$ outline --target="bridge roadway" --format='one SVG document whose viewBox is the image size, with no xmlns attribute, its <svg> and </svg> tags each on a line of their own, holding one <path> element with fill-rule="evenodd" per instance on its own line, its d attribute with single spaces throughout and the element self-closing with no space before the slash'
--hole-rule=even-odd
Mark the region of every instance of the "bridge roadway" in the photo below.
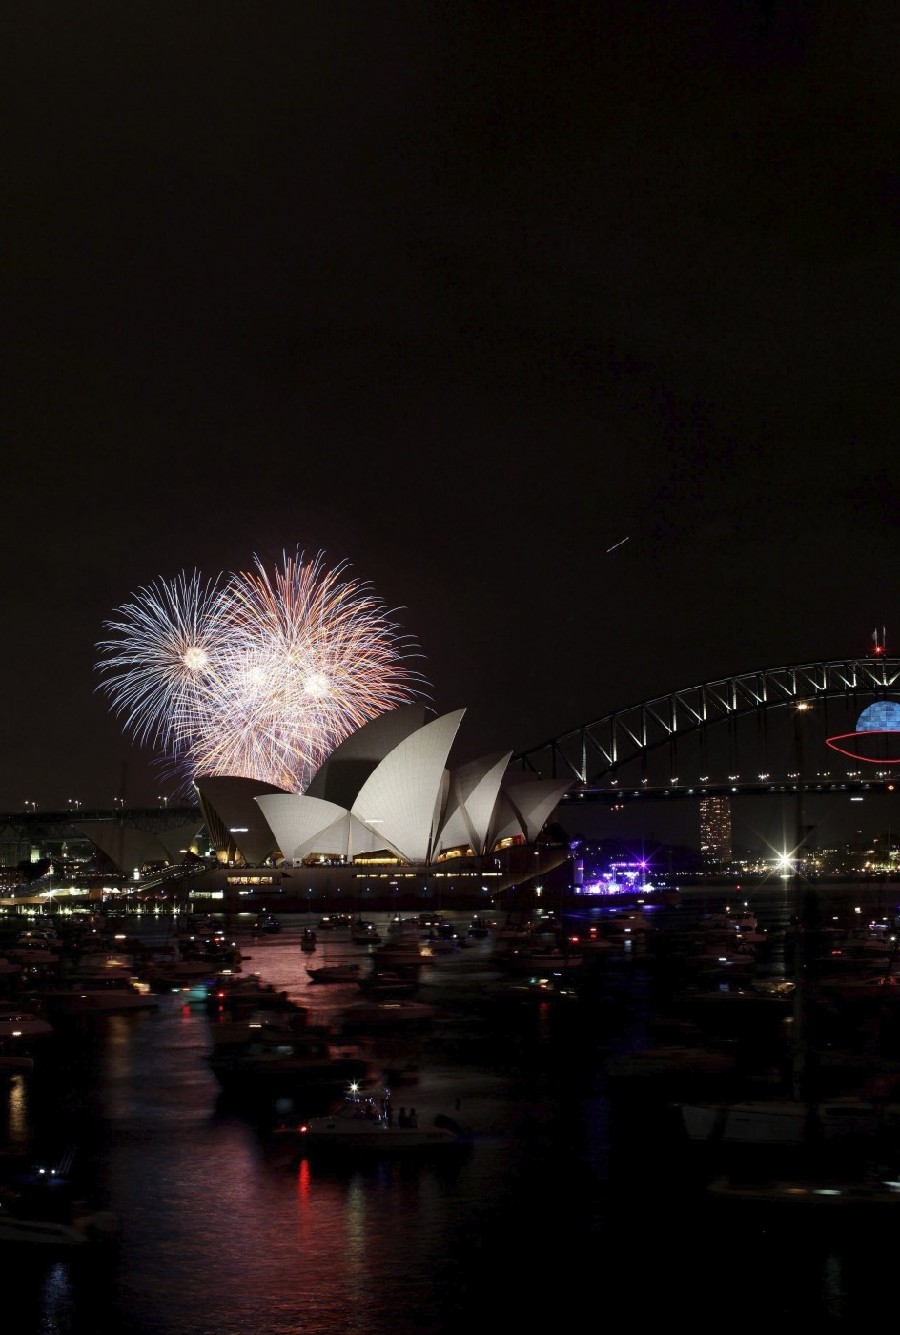
<svg viewBox="0 0 900 1335">
<path fill-rule="evenodd" d="M 204 822 L 200 807 L 195 805 L 173 806 L 164 807 L 130 808 L 117 807 L 113 809 L 96 808 L 55 811 L 29 810 L 3 814 L 0 818 L 0 824 L 22 838 L 72 839 L 85 837 L 80 828 L 86 824 L 99 822 L 154 832 L 178 828 L 196 822 L 196 830 L 200 829 Z"/>
<path fill-rule="evenodd" d="M 900 778 L 837 778 L 808 780 L 754 781 L 718 784 L 638 784 L 575 785 L 561 798 L 561 805 L 598 804 L 614 807 L 635 802 L 695 800 L 705 797 L 765 797 L 799 795 L 873 795 L 900 792 Z M 36 840 L 85 838 L 82 825 L 99 822 L 152 831 L 170 829 L 195 823 L 198 831 L 204 823 L 200 807 L 185 806 L 167 808 L 101 809 L 79 810 L 76 817 L 68 811 L 48 812 L 14 812 L 0 816 L 0 824 L 22 837 Z"/>
<path fill-rule="evenodd" d="M 605 786 L 589 785 L 576 785 L 562 796 L 561 805 L 569 806 L 581 803 L 601 803 L 611 807 L 643 800 L 658 800 L 698 799 L 706 797 L 741 797 L 816 794 L 872 795 L 895 792 L 895 780 L 880 778 L 870 780 L 834 778 L 830 780 L 767 782 L 741 782 L 720 784 L 679 784 L 663 786 L 646 784 L 635 786 L 610 784 Z"/>
</svg>

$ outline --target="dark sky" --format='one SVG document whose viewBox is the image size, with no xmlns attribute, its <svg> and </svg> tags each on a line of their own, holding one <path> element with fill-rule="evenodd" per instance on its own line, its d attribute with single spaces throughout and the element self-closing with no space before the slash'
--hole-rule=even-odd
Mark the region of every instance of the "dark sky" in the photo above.
<svg viewBox="0 0 900 1335">
<path fill-rule="evenodd" d="M 900 114 L 895 7 L 804 3 L 341 3 L 12 2 L 0 14 L 0 86 L 3 90 L 3 372 L 4 724 L 0 807 L 155 801 L 161 783 L 97 692 L 96 643 L 111 612 L 156 577 L 247 569 L 301 546 L 369 581 L 421 646 L 437 712 L 467 707 L 459 752 L 526 748 L 621 706 L 734 672 L 866 653 L 876 624 L 900 645 L 900 618 L 892 615 L 900 546 L 897 293 L 900 286 Z"/>
</svg>

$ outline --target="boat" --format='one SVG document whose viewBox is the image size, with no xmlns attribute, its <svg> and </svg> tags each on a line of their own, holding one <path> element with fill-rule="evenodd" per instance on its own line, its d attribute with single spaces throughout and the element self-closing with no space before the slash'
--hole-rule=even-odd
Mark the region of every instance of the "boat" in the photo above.
<svg viewBox="0 0 900 1335">
<path fill-rule="evenodd" d="M 211 986 L 224 967 L 211 961 L 195 959 L 174 959 L 168 962 L 157 961 L 140 969 L 140 977 L 148 983 L 152 990 L 159 992 L 188 990 L 202 984 Z M 234 972 L 240 971 L 241 964 L 227 966 Z"/>
<path fill-rule="evenodd" d="M 56 968 L 60 965 L 61 955 L 58 951 L 49 949 L 40 941 L 22 943 L 6 948 L 5 958 L 14 964 L 17 964 L 28 970 L 41 969 L 47 970 Z"/>
<path fill-rule="evenodd" d="M 386 929 L 386 938 L 388 943 L 416 943 L 424 931 L 433 930 L 433 921 L 429 914 L 429 928 L 424 928 L 418 916 L 412 917 L 403 917 L 397 913 L 389 919 Z"/>
<path fill-rule="evenodd" d="M 437 1006 L 410 999 L 399 998 L 374 1000 L 350 1004 L 341 1011 L 339 1021 L 341 1027 L 345 1032 L 364 1031 L 374 1029 L 395 1029 L 408 1026 L 430 1025 L 437 1013 Z"/>
<path fill-rule="evenodd" d="M 321 1101 L 335 1098 L 354 1082 L 360 1083 L 372 1077 L 371 1064 L 356 1046 L 342 1041 L 326 1027 L 309 1024 L 306 1010 L 299 1008 L 294 1012 L 256 1018 L 243 1022 L 216 1026 L 213 1030 L 213 1048 L 206 1059 L 223 1090 L 238 1099 L 264 1100 L 303 1095 L 321 1106 Z"/>
<path fill-rule="evenodd" d="M 202 980 L 190 990 L 190 995 L 201 1001 L 210 1016 L 218 1018 L 226 1016 L 232 1020 L 248 1019 L 254 1014 L 264 1010 L 279 1011 L 290 1009 L 291 1004 L 287 992 L 276 989 L 272 984 L 264 982 L 258 974 L 233 974 L 224 972 L 215 976 L 212 981 Z"/>
<path fill-rule="evenodd" d="M 306 968 L 310 983 L 322 985 L 358 981 L 360 969 L 359 963 L 340 963 L 331 965 L 325 965 L 315 968 Z"/>
<path fill-rule="evenodd" d="M 682 1015 L 696 1023 L 705 1032 L 735 1039 L 767 1043 L 774 1055 L 787 1048 L 787 1028 L 793 1014 L 795 984 L 787 980 L 767 985 L 751 980 L 744 986 L 739 979 L 717 986 L 695 991 L 687 991 L 680 996 L 678 1006 Z"/>
<path fill-rule="evenodd" d="M 419 989 L 418 971 L 407 972 L 400 968 L 390 969 L 376 968 L 365 975 L 357 978 L 357 986 L 366 996 L 388 999 L 414 996 Z"/>
<path fill-rule="evenodd" d="M 550 946 L 524 949 L 514 947 L 499 957 L 499 961 L 510 973 L 531 974 L 552 972 L 557 973 L 573 973 L 581 970 L 585 962 L 584 954 L 578 949 Z"/>
<path fill-rule="evenodd" d="M 570 1009 L 579 999 L 579 993 L 565 975 L 550 973 L 516 976 L 489 984 L 484 990 L 484 999 L 495 1006 L 515 1008 L 519 1006 L 536 1006 L 542 1010 L 546 1007 Z"/>
<path fill-rule="evenodd" d="M 879 1216 L 887 1212 L 897 1212 L 900 1218 L 900 1178 L 896 1175 L 865 1175 L 856 1178 L 826 1175 L 806 1177 L 747 1180 L 724 1175 L 715 1177 L 707 1186 L 708 1198 L 721 1203 L 732 1203 L 741 1207 L 741 1217 L 746 1219 L 748 1210 L 766 1207 L 765 1218 L 766 1224 L 786 1216 L 786 1222 L 798 1223 L 801 1217 L 804 1226 L 817 1219 L 830 1229 L 842 1219 L 848 1224 L 861 1225 L 874 1213 Z"/>
<path fill-rule="evenodd" d="M 218 971 L 225 968 L 240 969 L 243 955 L 236 941 L 227 939 L 223 929 L 217 929 L 210 937 L 204 938 L 194 935 L 179 938 L 178 943 L 181 961 L 186 963 L 213 964 Z"/>
<path fill-rule="evenodd" d="M 881 973 L 858 978 L 848 977 L 819 977 L 810 989 L 814 996 L 816 991 L 825 998 L 850 1003 L 872 1002 L 879 1006 L 900 1001 L 900 976 L 890 973 Z"/>
<path fill-rule="evenodd" d="M 666 1044 L 613 1054 L 607 1059 L 607 1073 L 616 1101 L 626 1105 L 632 1099 L 643 1107 L 652 1095 L 665 1105 L 689 1100 L 714 1099 L 719 1091 L 731 1089 L 737 1068 L 736 1056 L 726 1048 L 718 1049 L 713 1045 L 688 1042 L 680 1044 Z"/>
<path fill-rule="evenodd" d="M 452 925 L 442 924 L 439 928 L 429 931 L 424 939 L 424 944 L 431 955 L 450 954 L 460 950 L 466 939 L 454 930 Z"/>
<path fill-rule="evenodd" d="M 419 1124 L 413 1108 L 411 1123 L 404 1108 L 396 1118 L 391 1105 L 390 1090 L 364 1092 L 352 1086 L 347 1095 L 326 1114 L 304 1119 L 297 1128 L 299 1157 L 319 1152 L 348 1157 L 359 1155 L 396 1155 L 418 1157 L 438 1151 L 456 1150 L 470 1142 L 470 1138 L 452 1118 L 438 1113 L 429 1124 Z"/>
<path fill-rule="evenodd" d="M 0 1012 L 0 1048 L 6 1049 L 17 1043 L 27 1043 L 35 1039 L 51 1037 L 54 1032 L 52 1024 L 41 1016 L 25 1011 L 4 1007 Z"/>
<path fill-rule="evenodd" d="M 376 946 L 372 954 L 373 965 L 375 969 L 387 968 L 399 969 L 416 974 L 432 958 L 433 952 L 428 942 L 416 940 L 412 941 L 390 943 Z"/>
<path fill-rule="evenodd" d="M 575 930 L 570 931 L 566 937 L 566 944 L 568 949 L 586 958 L 612 953 L 616 949 L 616 944 L 611 936 L 606 936 L 598 924 L 590 924 Z"/>
<path fill-rule="evenodd" d="M 305 927 L 302 932 L 300 942 L 300 949 L 306 952 L 312 952 L 316 950 L 317 946 L 317 935 L 315 929 L 309 927 Z"/>
<path fill-rule="evenodd" d="M 336 912 L 329 914 L 323 914 L 319 920 L 318 924 L 319 930 L 327 931 L 338 929 L 349 929 L 352 923 L 352 915 L 344 912 Z"/>
<path fill-rule="evenodd" d="M 873 1101 L 847 1096 L 814 1102 L 790 1098 L 749 1100 L 730 1103 L 705 1102 L 680 1104 L 680 1115 L 688 1140 L 726 1145 L 803 1147 L 813 1140 L 818 1144 L 870 1143 L 885 1121 L 880 1110 Z"/>
<path fill-rule="evenodd" d="M 94 974 L 87 973 L 51 988 L 43 989 L 40 995 L 48 1014 L 57 1017 L 79 1015 L 123 1013 L 156 1009 L 159 1005 L 159 998 L 150 989 L 149 984 L 140 985 L 127 975 L 111 972 L 99 972 Z"/>
<path fill-rule="evenodd" d="M 381 938 L 376 924 L 372 921 L 356 918 L 351 927 L 351 941 L 355 944 L 367 945 L 372 944 L 381 944 Z"/>
<path fill-rule="evenodd" d="M 77 1197 L 64 1167 L 56 1168 L 29 1165 L 26 1169 L 10 1174 L 0 1186 L 0 1245 L 47 1251 L 87 1248 L 92 1244 L 110 1243 L 119 1239 L 119 1217 L 114 1212 L 95 1209 Z"/>
</svg>

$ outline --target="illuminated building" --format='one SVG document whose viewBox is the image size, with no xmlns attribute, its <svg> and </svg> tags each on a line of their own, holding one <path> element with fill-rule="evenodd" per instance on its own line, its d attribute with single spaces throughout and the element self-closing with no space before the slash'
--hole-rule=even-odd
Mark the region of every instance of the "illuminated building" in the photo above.
<svg viewBox="0 0 900 1335">
<path fill-rule="evenodd" d="M 700 849 L 702 861 L 708 866 L 727 865 L 732 861 L 732 823 L 731 800 L 726 797 L 706 797 L 700 799 L 699 806 L 700 834 Z"/>
</svg>

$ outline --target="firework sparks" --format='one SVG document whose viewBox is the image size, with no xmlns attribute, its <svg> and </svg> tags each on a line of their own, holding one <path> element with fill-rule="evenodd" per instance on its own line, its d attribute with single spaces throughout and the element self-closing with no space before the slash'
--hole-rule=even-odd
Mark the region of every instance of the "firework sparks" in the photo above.
<svg viewBox="0 0 900 1335">
<path fill-rule="evenodd" d="M 188 575 L 183 573 L 171 581 L 159 580 L 140 589 L 132 601 L 115 610 L 118 618 L 104 623 L 104 628 L 117 634 L 117 638 L 100 641 L 97 647 L 107 655 L 98 667 L 109 675 L 101 687 L 112 696 L 114 712 L 124 718 L 125 726 L 143 744 L 153 740 L 168 752 L 180 752 L 203 727 L 202 720 L 213 707 L 220 632 L 221 589 L 218 580 L 203 581 L 198 571 Z"/>
<path fill-rule="evenodd" d="M 367 583 L 346 577 L 346 562 L 329 571 L 321 554 L 309 561 L 298 550 L 271 578 L 256 557 L 254 570 L 203 584 L 198 574 L 148 586 L 117 613 L 119 619 L 104 624 L 119 637 L 97 644 L 105 656 L 97 666 L 106 676 L 101 688 L 112 697 L 114 710 L 140 742 L 160 745 L 166 763 L 192 782 L 195 775 L 245 776 L 301 793 L 326 757 L 347 735 L 381 713 L 422 697 L 428 684 L 407 665 L 417 650 Z"/>
</svg>

